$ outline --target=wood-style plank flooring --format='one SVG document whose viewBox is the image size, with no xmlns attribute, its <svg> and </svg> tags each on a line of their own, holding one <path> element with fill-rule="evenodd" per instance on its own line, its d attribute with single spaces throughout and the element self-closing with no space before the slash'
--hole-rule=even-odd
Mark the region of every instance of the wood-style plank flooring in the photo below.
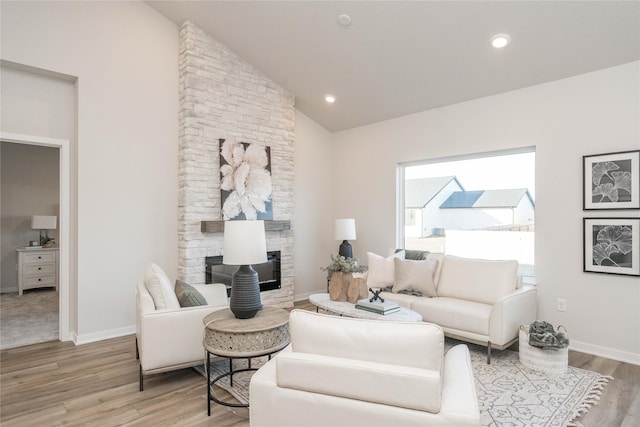
<svg viewBox="0 0 640 427">
<path fill-rule="evenodd" d="M 248 410 L 225 407 L 212 403 L 212 415 L 208 418 L 206 410 L 206 387 L 203 378 L 192 369 L 188 369 L 147 376 L 145 380 L 145 392 L 138 392 L 138 362 L 135 356 L 135 336 L 127 336 L 100 342 L 78 346 L 68 342 L 50 342 L 7 350 L 0 353 L 0 423 L 1 427 L 24 426 L 193 426 L 244 427 L 249 426 Z M 585 427 L 622 427 L 640 426 L 640 366 L 633 365 L 570 351 L 570 365 L 614 376 L 598 403 L 581 421 Z M 315 310 L 308 302 L 296 303 L 296 308 Z M 220 396 L 225 399 L 233 399 L 221 389 Z"/>
</svg>

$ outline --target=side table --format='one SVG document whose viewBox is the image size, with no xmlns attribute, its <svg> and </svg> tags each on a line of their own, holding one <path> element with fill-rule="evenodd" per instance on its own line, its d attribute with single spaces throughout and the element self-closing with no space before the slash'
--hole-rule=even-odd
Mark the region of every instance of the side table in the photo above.
<svg viewBox="0 0 640 427">
<path fill-rule="evenodd" d="M 229 309 L 217 311 L 204 317 L 203 321 L 205 329 L 203 344 L 207 354 L 207 358 L 205 370 L 206 374 L 208 403 L 208 415 L 212 414 L 210 404 L 212 400 L 221 405 L 236 407 L 248 407 L 248 404 L 240 404 L 225 402 L 212 395 L 211 386 L 224 377 L 229 376 L 233 387 L 233 359 L 249 359 L 249 368 L 234 371 L 241 372 L 257 369 L 251 368 L 250 359 L 255 357 L 266 356 L 271 357 L 271 355 L 281 350 L 289 344 L 290 340 L 288 325 L 289 314 L 287 310 L 270 307 L 264 307 L 252 319 L 237 319 Z M 210 360 L 212 355 L 229 358 L 229 372 L 210 380 Z"/>
</svg>

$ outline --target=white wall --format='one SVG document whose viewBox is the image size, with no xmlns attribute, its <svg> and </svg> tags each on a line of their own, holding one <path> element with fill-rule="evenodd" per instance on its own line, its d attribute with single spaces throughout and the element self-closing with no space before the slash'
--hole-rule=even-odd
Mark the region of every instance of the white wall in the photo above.
<svg viewBox="0 0 640 427">
<path fill-rule="evenodd" d="M 84 342 L 132 332 L 135 321 L 135 283 L 142 278 L 146 267 L 152 260 L 162 266 L 170 277 L 175 277 L 177 269 L 177 239 L 178 35 L 176 26 L 141 2 L 3 2 L 1 6 L 1 59 L 77 77 L 77 253 L 77 279 L 72 278 L 71 287 L 77 287 L 77 341 Z"/>
<path fill-rule="evenodd" d="M 411 115 L 335 134 L 333 164 L 333 203 L 336 216 L 347 209 L 359 224 L 358 240 L 353 243 L 355 255 L 362 258 L 367 250 L 384 254 L 396 245 L 396 163 L 401 162 L 531 146 L 536 146 L 536 271 L 539 295 L 538 317 L 556 325 L 561 324 L 568 328 L 574 349 L 640 364 L 640 281 L 637 277 L 584 273 L 582 259 L 582 218 L 602 216 L 638 216 L 638 211 L 612 211 L 586 212 L 582 210 L 582 155 L 638 149 L 640 138 L 640 62 L 620 66 L 503 94 Z M 567 312 L 556 311 L 556 298 L 567 298 Z M 366 156 L 366 166 L 355 168 L 352 160 Z"/>
<path fill-rule="evenodd" d="M 335 219 L 332 215 L 331 202 L 331 184 L 333 177 L 331 173 L 332 145 L 332 134 L 296 109 L 295 126 L 296 141 L 295 156 L 295 177 L 294 184 L 295 206 L 293 220 L 296 246 L 294 252 L 295 288 L 294 300 L 303 300 L 313 293 L 326 292 L 327 286 L 326 275 L 320 268 L 330 264 L 330 254 L 337 254 L 340 242 L 333 240 L 333 231 Z"/>
</svg>

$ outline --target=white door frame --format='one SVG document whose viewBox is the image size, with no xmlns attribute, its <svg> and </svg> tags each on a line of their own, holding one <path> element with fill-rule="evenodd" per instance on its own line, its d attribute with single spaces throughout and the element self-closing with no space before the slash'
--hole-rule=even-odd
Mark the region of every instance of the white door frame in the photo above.
<svg viewBox="0 0 640 427">
<path fill-rule="evenodd" d="M 71 341 L 70 324 L 70 270 L 71 260 L 70 251 L 71 233 L 70 210 L 70 144 L 69 140 L 0 132 L 0 140 L 7 142 L 42 146 L 59 148 L 59 176 L 60 180 L 59 203 L 59 251 L 60 255 L 59 260 L 59 337 L 60 341 Z"/>
</svg>

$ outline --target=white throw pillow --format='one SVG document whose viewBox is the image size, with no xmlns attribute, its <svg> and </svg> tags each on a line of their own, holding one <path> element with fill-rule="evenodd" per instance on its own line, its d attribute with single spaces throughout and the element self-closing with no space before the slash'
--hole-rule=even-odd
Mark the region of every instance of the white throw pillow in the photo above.
<svg viewBox="0 0 640 427">
<path fill-rule="evenodd" d="M 397 258 L 394 261 L 395 275 L 395 279 L 392 292 L 396 293 L 402 291 L 408 291 L 419 292 L 424 296 L 433 297 L 437 295 L 434 280 L 435 273 L 438 263 L 436 259 L 428 260 L 405 260 Z"/>
<path fill-rule="evenodd" d="M 438 288 L 440 276 L 444 259 L 444 254 L 442 253 L 429 253 L 426 257 L 427 260 L 435 260 L 437 261 L 437 265 L 436 270 L 434 276 L 434 282 L 436 289 Z"/>
<path fill-rule="evenodd" d="M 404 259 L 405 251 L 400 251 L 386 258 L 385 257 L 367 251 L 368 264 L 367 287 L 376 287 L 380 288 L 393 285 L 395 277 L 394 270 L 394 259 L 397 258 Z"/>
<path fill-rule="evenodd" d="M 145 274 L 144 282 L 154 302 L 156 309 L 171 309 L 180 308 L 180 305 L 175 293 L 171 282 L 168 277 L 158 265 L 152 263 L 148 268 Z"/>
</svg>

